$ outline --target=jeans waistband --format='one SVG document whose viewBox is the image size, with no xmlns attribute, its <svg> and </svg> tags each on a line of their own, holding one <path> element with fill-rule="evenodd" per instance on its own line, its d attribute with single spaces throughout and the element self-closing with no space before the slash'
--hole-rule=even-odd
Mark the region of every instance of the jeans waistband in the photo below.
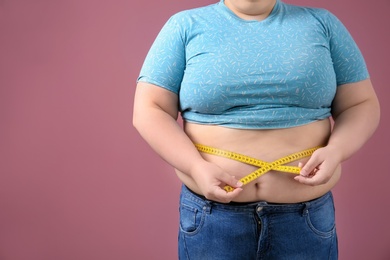
<svg viewBox="0 0 390 260">
<path fill-rule="evenodd" d="M 197 194 L 192 191 L 187 187 L 183 184 L 181 194 L 182 198 L 188 199 L 197 203 L 201 205 L 211 207 L 214 209 L 218 209 L 232 211 L 251 211 L 255 210 L 260 207 L 261 207 L 263 211 L 272 212 L 298 212 L 306 209 L 320 207 L 327 202 L 328 199 L 334 200 L 331 191 L 326 193 L 320 197 L 309 201 L 297 203 L 270 203 L 265 201 L 251 202 L 246 203 L 236 202 L 226 203 L 228 204 L 212 201 L 207 199 L 203 196 Z"/>
</svg>

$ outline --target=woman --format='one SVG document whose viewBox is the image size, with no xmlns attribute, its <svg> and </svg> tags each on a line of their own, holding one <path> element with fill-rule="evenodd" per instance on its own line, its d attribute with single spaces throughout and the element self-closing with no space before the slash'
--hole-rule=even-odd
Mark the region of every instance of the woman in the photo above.
<svg viewBox="0 0 390 260">
<path fill-rule="evenodd" d="M 133 122 L 140 134 L 160 156 L 176 169 L 176 173 L 183 184 L 180 205 L 179 259 L 337 259 L 337 238 L 334 220 L 334 208 L 331 190 L 339 180 L 341 173 L 340 164 L 359 150 L 375 131 L 379 121 L 379 105 L 363 57 L 349 33 L 338 19 L 326 10 L 289 5 L 277 0 L 220 0 L 219 3 L 178 13 L 171 17 L 160 32 L 146 58 L 138 80 L 135 98 Z M 180 112 L 183 119 L 183 128 L 176 121 Z M 302 154 L 278 161 L 279 159 L 298 152 Z"/>
</svg>

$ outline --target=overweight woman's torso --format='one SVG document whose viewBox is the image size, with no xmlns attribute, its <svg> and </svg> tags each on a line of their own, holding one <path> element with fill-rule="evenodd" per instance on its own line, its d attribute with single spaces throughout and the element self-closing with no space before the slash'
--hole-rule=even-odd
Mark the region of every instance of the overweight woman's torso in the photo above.
<svg viewBox="0 0 390 260">
<path fill-rule="evenodd" d="M 317 146 L 325 146 L 331 133 L 331 127 L 329 119 L 327 119 L 302 126 L 284 129 L 262 130 L 253 130 L 235 129 L 218 126 L 184 123 L 184 129 L 191 140 L 195 143 L 201 144 L 250 156 L 267 162 L 271 162 L 285 156 Z M 274 171 L 270 171 L 253 181 L 243 186 L 243 191 L 233 201 L 242 202 L 264 201 L 278 203 L 293 203 L 310 200 L 318 197 L 326 193 L 336 184 L 340 177 L 341 171 L 340 165 L 328 183 L 317 186 L 310 186 L 301 184 L 294 180 L 295 174 L 284 172 Z M 201 153 L 205 160 L 216 164 L 230 174 L 239 179 L 249 174 L 259 168 L 237 161 L 231 159 L 209 154 Z M 200 190 L 192 179 L 183 173 L 176 171 L 178 176 L 184 184 L 196 193 L 201 194 Z M 298 166 L 298 163 L 307 161 L 308 157 L 285 164 L 288 165 Z"/>
</svg>

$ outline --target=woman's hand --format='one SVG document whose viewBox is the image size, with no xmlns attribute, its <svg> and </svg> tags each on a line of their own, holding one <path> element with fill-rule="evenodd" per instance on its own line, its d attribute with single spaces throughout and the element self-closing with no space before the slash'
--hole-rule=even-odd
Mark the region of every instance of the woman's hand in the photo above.
<svg viewBox="0 0 390 260">
<path fill-rule="evenodd" d="M 190 175 L 197 185 L 203 194 L 207 199 L 223 203 L 228 203 L 230 202 L 241 193 L 243 184 L 233 176 L 232 176 L 223 170 L 218 166 L 210 162 L 204 161 L 204 163 L 198 163 L 191 171 Z M 229 185 L 235 188 L 232 192 L 228 192 L 223 189 L 224 185 Z"/>
<path fill-rule="evenodd" d="M 315 186 L 327 183 L 332 177 L 337 168 L 341 162 L 341 155 L 337 151 L 335 147 L 326 146 L 315 151 L 308 161 L 304 164 L 300 162 L 299 166 L 301 169 L 300 175 L 295 177 L 294 179 L 303 184 Z"/>
</svg>

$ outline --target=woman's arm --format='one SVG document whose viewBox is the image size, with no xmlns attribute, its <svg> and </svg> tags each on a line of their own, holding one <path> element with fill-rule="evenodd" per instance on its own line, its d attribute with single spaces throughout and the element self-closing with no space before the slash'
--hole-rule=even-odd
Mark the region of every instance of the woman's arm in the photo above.
<svg viewBox="0 0 390 260">
<path fill-rule="evenodd" d="M 296 180 L 302 183 L 310 185 L 318 185 L 326 183 L 331 177 L 337 166 L 343 161 L 348 159 L 362 147 L 369 139 L 378 127 L 380 116 L 380 106 L 371 82 L 368 78 L 367 80 L 347 84 L 339 86 L 332 106 L 332 115 L 334 119 L 334 127 L 327 146 L 316 151 L 310 159 L 302 168 L 300 176 L 295 177 Z"/>
<path fill-rule="evenodd" d="M 135 93 L 133 117 L 133 124 L 140 134 L 151 147 L 168 163 L 178 170 L 186 174 L 195 181 L 205 196 L 210 199 L 222 202 L 229 202 L 241 192 L 240 184 L 237 179 L 231 176 L 215 165 L 204 160 L 192 142 L 184 132 L 177 122 L 178 112 L 178 96 L 174 93 L 165 89 L 149 83 L 139 82 Z M 228 193 L 221 188 L 227 184 L 236 187 L 235 191 Z"/>
</svg>

